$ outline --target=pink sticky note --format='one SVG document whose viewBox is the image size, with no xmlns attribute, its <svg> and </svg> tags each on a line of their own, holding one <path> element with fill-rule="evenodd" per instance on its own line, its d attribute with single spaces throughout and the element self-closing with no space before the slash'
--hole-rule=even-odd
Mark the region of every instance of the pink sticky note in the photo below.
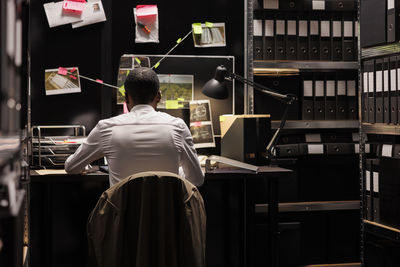
<svg viewBox="0 0 400 267">
<path fill-rule="evenodd" d="M 200 122 L 194 122 L 194 126 L 198 127 L 202 126 L 202 123 Z"/>
<path fill-rule="evenodd" d="M 63 11 L 67 12 L 76 13 L 82 13 L 83 9 L 84 10 L 86 3 L 87 2 L 78 1 L 68 0 L 64 0 L 63 5 Z"/>
<path fill-rule="evenodd" d="M 138 18 L 146 17 L 150 16 L 154 16 L 157 15 L 158 11 L 157 9 L 157 5 L 137 5 L 136 8 L 136 14 Z"/>
<path fill-rule="evenodd" d="M 136 14 L 138 21 L 139 21 L 143 24 L 147 25 L 153 23 L 155 20 L 157 16 L 158 12 L 157 5 L 137 5 L 136 8 Z"/>
<path fill-rule="evenodd" d="M 58 69 L 58 74 L 63 75 L 67 75 L 67 71 L 68 72 L 66 68 L 60 67 Z"/>
<path fill-rule="evenodd" d="M 126 102 L 124 102 L 123 105 L 123 112 L 124 114 L 129 113 L 129 112 Z"/>
<path fill-rule="evenodd" d="M 77 79 L 75 76 L 71 75 L 69 75 L 69 77 L 75 80 Z"/>
<path fill-rule="evenodd" d="M 71 74 L 72 73 L 76 71 L 76 68 L 74 66 L 71 70 Z"/>
<path fill-rule="evenodd" d="M 103 83 L 103 81 L 99 79 L 96 79 L 96 82 L 101 83 Z"/>
</svg>

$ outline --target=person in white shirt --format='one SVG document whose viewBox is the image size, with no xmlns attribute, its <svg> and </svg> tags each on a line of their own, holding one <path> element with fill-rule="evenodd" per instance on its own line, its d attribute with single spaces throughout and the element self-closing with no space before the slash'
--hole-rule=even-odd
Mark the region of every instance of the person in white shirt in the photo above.
<svg viewBox="0 0 400 267">
<path fill-rule="evenodd" d="M 71 174 L 81 173 L 89 163 L 105 156 L 108 162 L 110 186 L 133 174 L 146 171 L 166 171 L 179 174 L 196 186 L 202 185 L 204 181 L 204 176 L 199 163 L 191 134 L 187 126 L 182 119 L 174 117 L 162 112 L 157 112 L 155 109 L 161 98 L 161 94 L 159 90 L 159 81 L 155 72 L 148 68 L 135 68 L 128 76 L 125 82 L 126 98 L 129 113 L 99 121 L 95 128 L 91 131 L 85 142 L 65 161 L 65 170 Z"/>
</svg>

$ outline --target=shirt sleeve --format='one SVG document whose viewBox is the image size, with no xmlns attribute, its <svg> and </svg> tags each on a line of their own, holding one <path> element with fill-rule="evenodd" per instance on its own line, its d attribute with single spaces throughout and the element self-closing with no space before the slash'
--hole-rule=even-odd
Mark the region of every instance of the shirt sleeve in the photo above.
<svg viewBox="0 0 400 267">
<path fill-rule="evenodd" d="M 65 163 L 65 169 L 67 173 L 76 174 L 80 173 L 84 170 L 85 166 L 98 159 L 104 156 L 102 151 L 101 142 L 101 135 L 98 124 L 91 132 L 85 141 L 79 147 L 74 154 L 68 157 Z"/>
<path fill-rule="evenodd" d="M 183 170 L 186 179 L 196 186 L 202 185 L 204 181 L 204 175 L 201 168 L 194 145 L 192 137 L 190 131 L 185 124 L 183 132 L 183 145 L 181 153 L 181 160 L 180 164 Z"/>
</svg>

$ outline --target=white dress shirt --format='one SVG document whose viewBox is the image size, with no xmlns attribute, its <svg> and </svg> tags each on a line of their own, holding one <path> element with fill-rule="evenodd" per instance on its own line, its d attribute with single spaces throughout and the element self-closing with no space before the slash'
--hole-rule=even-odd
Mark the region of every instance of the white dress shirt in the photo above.
<svg viewBox="0 0 400 267">
<path fill-rule="evenodd" d="M 79 173 L 83 171 L 86 165 L 97 159 L 105 156 L 108 162 L 109 168 L 109 172 L 110 186 L 133 174 L 146 171 L 166 171 L 182 175 L 179 171 L 180 165 L 183 170 L 185 178 L 193 184 L 197 186 L 203 184 L 204 176 L 199 163 L 191 134 L 188 128 L 182 119 L 174 117 L 162 112 L 155 111 L 151 105 L 135 105 L 129 113 L 99 121 L 97 125 L 91 132 L 84 143 L 78 148 L 76 152 L 67 159 L 65 163 L 65 170 L 69 173 Z"/>
</svg>

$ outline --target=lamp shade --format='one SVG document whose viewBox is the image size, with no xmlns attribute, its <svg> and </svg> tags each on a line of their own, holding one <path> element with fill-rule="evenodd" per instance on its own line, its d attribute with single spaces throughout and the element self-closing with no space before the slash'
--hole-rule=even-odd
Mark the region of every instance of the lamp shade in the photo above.
<svg viewBox="0 0 400 267">
<path fill-rule="evenodd" d="M 214 78 L 210 80 L 203 86 L 202 93 L 207 96 L 212 98 L 221 99 L 225 99 L 229 97 L 229 94 L 228 89 L 225 82 L 225 78 L 227 74 L 227 70 L 226 67 L 221 65 L 217 67 Z"/>
</svg>

